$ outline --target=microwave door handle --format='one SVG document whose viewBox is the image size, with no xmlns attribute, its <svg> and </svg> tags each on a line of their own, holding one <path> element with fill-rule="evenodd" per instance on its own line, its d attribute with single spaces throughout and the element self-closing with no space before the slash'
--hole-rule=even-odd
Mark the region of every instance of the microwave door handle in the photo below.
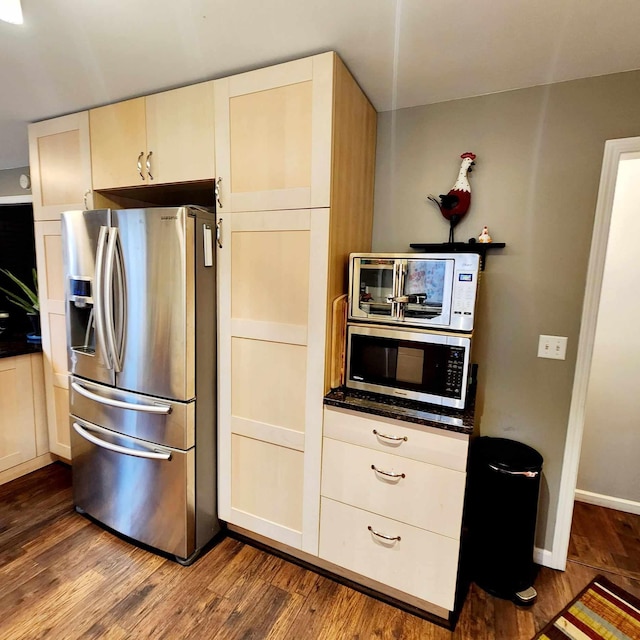
<svg viewBox="0 0 640 640">
<path fill-rule="evenodd" d="M 106 344 L 104 309 L 104 291 L 105 287 L 104 272 L 105 248 L 108 232 L 108 226 L 101 226 L 98 238 L 96 252 L 95 275 L 94 317 L 95 323 L 96 339 L 104 364 L 107 369 L 113 369 L 112 362 Z"/>
</svg>

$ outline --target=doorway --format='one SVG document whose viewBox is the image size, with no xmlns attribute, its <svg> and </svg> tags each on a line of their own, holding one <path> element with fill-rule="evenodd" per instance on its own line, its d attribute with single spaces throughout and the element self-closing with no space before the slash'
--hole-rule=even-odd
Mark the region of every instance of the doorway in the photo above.
<svg viewBox="0 0 640 640">
<path fill-rule="evenodd" d="M 589 399 L 589 385 L 595 353 L 597 358 L 596 338 L 599 312 L 605 278 L 605 271 L 618 175 L 621 164 L 640 156 L 640 137 L 606 141 L 594 226 L 587 278 L 574 382 L 562 471 L 556 530 L 554 536 L 551 565 L 555 568 L 564 569 L 566 565 L 576 487 Z M 633 243 L 634 235 L 628 234 L 628 241 Z M 633 290 L 637 290 L 637 282 Z"/>
</svg>

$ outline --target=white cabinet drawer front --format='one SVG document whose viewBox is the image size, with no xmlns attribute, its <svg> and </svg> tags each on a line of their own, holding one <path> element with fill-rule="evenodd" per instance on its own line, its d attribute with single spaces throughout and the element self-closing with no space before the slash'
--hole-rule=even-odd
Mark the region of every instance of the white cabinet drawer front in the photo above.
<svg viewBox="0 0 640 640">
<path fill-rule="evenodd" d="M 325 407 L 324 416 L 324 436 L 377 450 L 460 471 L 466 471 L 469 436 L 465 434 L 417 425 L 406 422 L 378 417 L 368 417 L 364 414 L 352 411 Z"/>
<path fill-rule="evenodd" d="M 324 437 L 322 480 L 322 495 L 376 513 L 437 533 L 456 539 L 460 537 L 466 473 L 459 472 L 331 439 Z M 391 474 L 399 477 L 384 475 Z"/>
<path fill-rule="evenodd" d="M 321 498 L 320 558 L 449 610 L 453 610 L 458 565 L 459 545 L 458 541 L 327 499 Z M 399 536 L 401 540 L 387 541 L 373 532 L 393 538 Z"/>
</svg>

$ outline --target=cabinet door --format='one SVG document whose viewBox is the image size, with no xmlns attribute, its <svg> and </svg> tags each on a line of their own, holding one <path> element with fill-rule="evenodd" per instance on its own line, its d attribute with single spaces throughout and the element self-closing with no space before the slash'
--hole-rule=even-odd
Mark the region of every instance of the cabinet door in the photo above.
<svg viewBox="0 0 640 640">
<path fill-rule="evenodd" d="M 0 359 L 0 472 L 36 457 L 36 433 L 34 413 L 33 390 L 30 354 L 16 357 Z"/>
<path fill-rule="evenodd" d="M 320 209 L 226 214 L 222 216 L 222 247 L 219 253 L 219 371 L 228 373 L 219 376 L 219 431 L 220 453 L 219 510 L 222 519 L 291 546 L 317 555 L 320 481 L 320 465 L 326 333 L 326 317 L 329 210 Z"/>
<path fill-rule="evenodd" d="M 146 184 L 146 164 L 147 154 L 146 147 L 145 98 L 134 99 L 89 110 L 91 149 L 92 176 L 94 189 L 104 189 L 134 186 Z"/>
<path fill-rule="evenodd" d="M 91 159 L 89 137 L 89 117 L 87 111 L 29 125 L 28 130 L 29 142 L 30 172 L 32 184 L 34 220 L 59 220 L 61 211 L 92 208 Z"/>
<path fill-rule="evenodd" d="M 215 81 L 216 165 L 220 183 L 220 200 L 223 210 L 238 211 L 277 210 L 329 206 L 332 132 L 333 79 L 335 54 L 327 53 Z"/>
<path fill-rule="evenodd" d="M 71 459 L 68 419 L 68 390 L 63 261 L 61 235 L 61 224 L 57 222 L 35 222 L 36 255 L 39 278 L 39 290 L 45 388 L 50 451 L 67 459 Z"/>
<path fill-rule="evenodd" d="M 146 97 L 147 156 L 149 160 L 148 179 L 149 184 L 188 182 L 214 178 L 215 173 L 214 164 L 214 82 L 210 81 L 152 95 Z"/>
</svg>

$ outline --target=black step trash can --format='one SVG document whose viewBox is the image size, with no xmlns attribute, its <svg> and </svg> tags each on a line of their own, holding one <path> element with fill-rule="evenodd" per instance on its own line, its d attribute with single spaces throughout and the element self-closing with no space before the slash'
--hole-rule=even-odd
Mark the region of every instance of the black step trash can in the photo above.
<svg viewBox="0 0 640 640">
<path fill-rule="evenodd" d="M 543 458 L 536 450 L 522 443 L 503 438 L 481 437 L 472 442 L 469 473 L 468 508 L 469 559 L 472 580 L 490 594 L 512 600 L 519 604 L 532 604 L 537 594 L 533 586 L 534 573 L 533 552 L 539 491 Z"/>
</svg>

